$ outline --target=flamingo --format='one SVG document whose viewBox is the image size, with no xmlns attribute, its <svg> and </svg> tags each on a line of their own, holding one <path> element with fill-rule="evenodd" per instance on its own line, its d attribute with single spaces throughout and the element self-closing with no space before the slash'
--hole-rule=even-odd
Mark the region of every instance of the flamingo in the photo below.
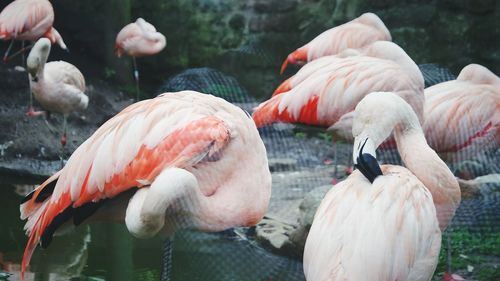
<svg viewBox="0 0 500 281">
<path fill-rule="evenodd" d="M 463 68 L 456 80 L 444 82 L 425 89 L 425 103 L 424 110 L 425 120 L 423 124 L 423 129 L 430 146 L 447 162 L 458 162 L 467 160 L 482 152 L 500 147 L 500 78 L 483 66 L 475 64 L 471 64 Z"/>
<path fill-rule="evenodd" d="M 67 50 L 67 47 L 58 31 L 52 26 L 54 21 L 54 11 L 51 3 L 47 0 L 15 0 L 5 7 L 0 14 L 0 39 L 5 40 L 12 39 L 11 43 L 4 56 L 4 61 L 8 60 L 8 54 L 13 44 L 14 40 L 22 40 L 35 41 L 42 37 L 46 37 L 53 43 L 57 43 L 62 49 Z M 22 48 L 23 51 L 31 47 Z"/>
<path fill-rule="evenodd" d="M 61 138 L 62 154 L 67 141 L 67 116 L 74 111 L 81 111 L 86 109 L 88 105 L 89 99 L 85 94 L 85 83 L 84 76 L 76 67 L 69 63 L 62 61 L 47 62 L 51 47 L 50 39 L 42 38 L 36 42 L 27 59 L 27 68 L 29 73 L 30 83 L 30 88 L 36 100 L 48 111 L 57 112 L 63 114 L 63 133 Z M 27 114 L 31 116 L 38 115 L 42 112 L 35 112 L 31 106 Z"/>
<path fill-rule="evenodd" d="M 348 48 L 357 49 L 365 46 L 376 41 L 392 41 L 391 36 L 389 31 L 379 17 L 372 13 L 364 13 L 356 19 L 325 31 L 316 37 L 311 41 L 288 55 L 281 67 L 280 73 L 283 74 L 288 64 L 301 64 L 312 61 L 324 56 L 335 55 Z"/>
<path fill-rule="evenodd" d="M 142 57 L 157 54 L 165 48 L 166 44 L 166 39 L 164 35 L 156 31 L 155 27 L 141 18 L 138 18 L 135 22 L 127 25 L 121 29 L 116 38 L 116 43 L 115 52 L 118 57 L 121 57 L 124 53 L 132 57 L 134 70 L 134 77 L 136 84 L 136 101 L 139 101 L 139 74 L 136 61 L 136 57 Z"/>
<path fill-rule="evenodd" d="M 95 212 L 97 208 L 122 194 L 136 190 L 126 207 L 124 222 L 134 236 L 145 238 L 150 237 L 161 231 L 170 235 L 178 228 L 190 227 L 204 231 L 220 231 L 231 227 L 256 225 L 267 211 L 271 190 L 271 177 L 267 161 L 266 150 L 253 121 L 244 111 L 220 98 L 191 91 L 165 93 L 153 99 L 141 101 L 131 105 L 106 122 L 72 154 L 65 167 L 51 177 L 25 198 L 21 206 L 21 219 L 28 219 L 25 228 L 29 236 L 21 267 L 21 281 L 34 249 L 40 240 L 42 247 L 47 247 L 59 226 L 71 220 L 76 226 Z"/>
<path fill-rule="evenodd" d="M 305 244 L 304 259 L 304 269 L 307 281 L 346 280 L 404 280 L 419 281 L 430 280 L 437 265 L 441 242 L 441 230 L 452 218 L 460 200 L 460 192 L 457 181 L 446 165 L 427 144 L 418 118 L 411 106 L 395 93 L 374 92 L 364 97 L 357 105 L 355 110 L 352 131 L 354 138 L 353 160 L 358 168 L 344 181 L 334 186 L 323 199 L 317 211 Z M 376 149 L 390 134 L 394 130 L 394 137 L 406 168 L 400 166 L 388 165 L 379 166 L 376 160 Z M 442 196 L 453 193 L 454 197 Z"/>
<path fill-rule="evenodd" d="M 299 70 L 297 74 L 287 80 L 277 88 L 272 98 L 260 104 L 253 113 L 253 117 L 258 127 L 277 122 L 293 122 L 326 127 L 333 133 L 334 144 L 337 140 L 353 141 L 351 130 L 353 111 L 357 103 L 367 94 L 374 91 L 392 91 L 406 100 L 413 108 L 420 120 L 423 120 L 424 88 L 424 82 L 421 72 L 411 58 L 397 44 L 386 41 L 378 41 L 360 50 L 348 49 L 337 55 L 324 57 L 309 63 Z"/>
</svg>

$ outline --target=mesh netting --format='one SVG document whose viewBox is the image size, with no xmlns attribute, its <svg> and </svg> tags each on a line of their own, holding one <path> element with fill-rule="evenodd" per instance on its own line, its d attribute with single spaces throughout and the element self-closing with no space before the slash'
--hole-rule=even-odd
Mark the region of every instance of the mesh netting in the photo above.
<svg viewBox="0 0 500 281">
<path fill-rule="evenodd" d="M 176 234 L 174 241 L 172 280 L 305 280 L 300 258 L 276 254 L 256 242 L 254 228 L 238 228 L 219 233 L 203 233 L 191 231 L 181 231 Z M 329 137 L 320 130 L 285 124 L 276 124 L 258 130 L 266 147 L 273 177 L 272 198 L 267 216 L 280 221 L 293 224 L 297 222 L 299 204 L 306 194 L 320 186 L 331 184 L 333 176 L 334 164 L 348 165 L 348 160 L 352 154 L 352 144 L 339 144 L 334 148 Z M 473 197 L 464 197 L 447 232 L 451 234 L 452 239 L 466 235 L 463 231 L 470 231 L 472 236 L 463 238 L 463 253 L 468 255 L 476 250 L 467 241 L 474 239 L 485 239 L 499 231 L 500 213 L 500 185 L 493 183 L 487 183 L 480 186 L 480 191 Z M 249 112 L 257 105 L 256 101 L 238 84 L 237 80 L 216 70 L 208 68 L 199 68 L 185 71 L 167 81 L 160 91 L 194 90 L 221 97 L 241 107 Z M 450 168 L 456 172 L 464 169 L 474 176 L 499 173 L 500 154 L 497 150 L 480 156 L 472 162 L 458 164 Z M 434 64 L 419 65 L 425 79 L 425 85 L 429 86 L 455 78 L 448 69 Z M 379 159 L 386 163 L 402 164 L 397 151 L 382 151 Z M 260 50 L 247 46 L 245 50 L 252 53 Z M 455 261 L 460 258 L 460 253 L 454 251 Z M 443 249 L 447 244 L 443 239 Z M 176 268 L 176 263 L 183 265 Z"/>
</svg>

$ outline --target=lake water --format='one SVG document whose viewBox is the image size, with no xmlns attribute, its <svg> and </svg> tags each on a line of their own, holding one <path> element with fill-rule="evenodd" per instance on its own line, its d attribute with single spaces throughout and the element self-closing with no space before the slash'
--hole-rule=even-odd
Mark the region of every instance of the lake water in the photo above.
<svg viewBox="0 0 500 281">
<path fill-rule="evenodd" d="M 161 238 L 146 240 L 135 239 L 127 231 L 124 225 L 112 224 L 95 224 L 90 226 L 82 226 L 67 235 L 55 237 L 51 245 L 46 249 L 37 248 L 31 262 L 30 269 L 26 276 L 26 280 L 83 280 L 159 280 L 162 266 L 163 242 Z M 295 280 L 304 280 L 301 261 L 275 255 L 261 248 L 253 241 L 243 238 L 231 230 L 222 233 L 209 234 L 190 231 L 179 232 L 174 239 L 172 280 Z M 14 186 L 0 185 L 0 205 L 2 209 L 0 216 L 0 267 L 14 274 L 7 280 L 18 280 L 20 263 L 27 238 L 22 230 L 24 222 L 19 219 L 19 203 L 23 196 L 16 194 Z"/>
</svg>

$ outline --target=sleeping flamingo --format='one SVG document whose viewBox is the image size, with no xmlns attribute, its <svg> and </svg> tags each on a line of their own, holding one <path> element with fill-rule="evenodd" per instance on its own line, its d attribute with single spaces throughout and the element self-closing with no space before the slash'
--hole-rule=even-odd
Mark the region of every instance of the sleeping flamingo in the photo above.
<svg viewBox="0 0 500 281">
<path fill-rule="evenodd" d="M 500 78 L 483 66 L 471 63 L 462 70 L 456 80 L 441 83 L 425 89 L 425 104 L 424 109 L 425 121 L 422 126 L 429 144 L 446 162 L 454 163 L 467 160 L 485 151 L 500 147 Z"/>
<path fill-rule="evenodd" d="M 281 69 L 281 75 L 285 70 L 288 64 L 301 64 L 312 61 L 324 56 L 335 55 L 346 49 L 350 48 L 355 49 L 363 47 L 377 41 L 392 41 L 391 36 L 389 31 L 379 17 L 372 13 L 366 13 L 351 21 L 325 31 L 316 37 L 311 41 L 288 55 L 287 59 L 283 63 Z"/>
<path fill-rule="evenodd" d="M 351 132 L 353 111 L 358 102 L 365 96 L 371 92 L 378 91 L 392 91 L 407 101 L 413 108 L 420 120 L 422 120 L 424 97 L 424 82 L 421 72 L 411 58 L 398 46 L 394 43 L 386 41 L 378 41 L 360 50 L 348 49 L 337 55 L 324 57 L 309 63 L 299 70 L 297 74 L 290 78 L 277 88 L 272 98 L 259 105 L 254 112 L 253 117 L 258 127 L 277 122 L 292 122 L 327 127 L 333 134 L 334 143 L 338 140 L 353 141 Z"/>
<path fill-rule="evenodd" d="M 54 20 L 54 12 L 51 3 L 47 0 L 15 0 L 5 7 L 0 14 L 0 39 L 5 40 L 12 40 L 4 56 L 4 61 L 8 60 L 8 54 L 13 44 L 14 40 L 22 40 L 35 41 L 42 37 L 46 37 L 53 43 L 57 43 L 62 49 L 67 50 L 67 48 L 61 36 L 57 30 L 52 27 Z M 21 51 L 23 51 L 30 48 L 30 47 L 25 48 L 23 47 Z"/>
<path fill-rule="evenodd" d="M 437 265 L 441 242 L 441 229 L 451 220 L 460 200 L 460 192 L 457 182 L 448 167 L 427 144 L 417 116 L 413 111 L 411 106 L 395 93 L 370 93 L 360 101 L 355 109 L 352 132 L 355 139 L 353 157 L 357 169 L 346 180 L 334 186 L 323 199 L 317 211 L 305 244 L 304 259 L 304 269 L 307 281 L 346 280 L 358 281 L 365 280 L 398 280 L 425 281 L 430 280 Z M 376 160 L 375 150 L 390 134 L 394 130 L 394 136 L 406 167 L 387 165 L 379 166 Z"/>
<path fill-rule="evenodd" d="M 137 237 L 150 237 L 161 231 L 171 235 L 178 228 L 189 227 L 205 231 L 220 231 L 231 227 L 256 225 L 267 210 L 271 192 L 271 177 L 267 161 L 266 150 L 253 121 L 244 111 L 220 98 L 191 91 L 165 93 L 153 99 L 142 101 L 131 105 L 105 123 L 72 154 L 65 167 L 47 180 L 32 193 L 27 196 L 21 206 L 21 219 L 28 219 L 25 228 L 29 236 L 22 263 L 21 274 L 22 278 L 37 243 L 41 242 L 41 247 L 47 247 L 55 231 L 66 222 L 77 225 L 90 216 L 101 206 L 107 206 L 111 199 L 127 193 L 133 194 L 124 213 L 124 218 L 111 211 L 108 217 L 118 220 L 124 220 L 129 231 Z"/>
<path fill-rule="evenodd" d="M 84 76 L 76 67 L 69 63 L 62 61 L 46 62 L 50 53 L 51 45 L 50 40 L 46 38 L 41 38 L 36 42 L 27 59 L 27 68 L 29 73 L 30 83 L 30 88 L 36 100 L 49 112 L 55 112 L 63 114 L 63 131 L 61 139 L 61 143 L 63 150 L 67 140 L 67 116 L 72 112 L 86 110 L 89 100 L 85 93 L 85 83 Z M 40 112 L 35 112 L 31 106 L 27 114 L 31 116 L 40 114 Z"/>
<path fill-rule="evenodd" d="M 155 27 L 141 18 L 138 18 L 135 22 L 127 25 L 119 32 L 116 38 L 116 44 L 115 51 L 117 56 L 121 57 L 124 53 L 132 57 L 134 70 L 134 77 L 136 84 L 136 101 L 139 101 L 139 74 L 136 61 L 136 57 L 142 57 L 157 54 L 165 48 L 166 44 L 166 39 L 164 35 L 156 31 Z"/>
</svg>

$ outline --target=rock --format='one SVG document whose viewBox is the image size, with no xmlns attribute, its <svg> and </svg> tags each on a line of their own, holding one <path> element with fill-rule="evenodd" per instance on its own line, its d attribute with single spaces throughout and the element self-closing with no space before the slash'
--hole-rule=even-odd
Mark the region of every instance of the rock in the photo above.
<svg viewBox="0 0 500 281">
<path fill-rule="evenodd" d="M 269 15 L 256 15 L 251 18 L 249 24 L 249 30 L 252 32 L 286 32 L 294 28 L 295 21 L 294 17 L 288 14 L 275 14 Z"/>
<path fill-rule="evenodd" d="M 158 91 L 158 93 L 183 91 L 184 90 L 192 90 L 220 97 L 232 103 L 244 103 L 253 102 L 254 100 L 234 77 L 225 74 L 212 68 L 205 67 L 203 68 L 195 68 L 186 70 L 178 74 L 166 81 L 162 87 Z"/>
<path fill-rule="evenodd" d="M 268 160 L 268 162 L 269 168 L 271 172 L 285 171 L 289 171 L 296 170 L 297 168 L 297 160 L 289 158 L 272 158 Z"/>
<path fill-rule="evenodd" d="M 331 185 L 326 185 L 314 189 L 305 196 L 300 202 L 300 206 L 295 206 L 295 211 L 292 207 L 288 207 L 289 212 L 295 214 L 298 208 L 298 215 L 295 215 L 295 219 L 294 223 L 284 222 L 282 218 L 266 218 L 256 227 L 256 234 L 257 240 L 265 247 L 278 254 L 285 255 L 291 257 L 302 257 L 306 239 L 316 211 L 325 195 L 332 187 Z"/>
<path fill-rule="evenodd" d="M 253 7 L 257 13 L 277 13 L 290 11 L 294 9 L 297 5 L 298 0 L 254 0 Z"/>
<path fill-rule="evenodd" d="M 256 227 L 256 239 L 260 244 L 274 252 L 281 255 L 290 256 L 297 256 L 298 253 L 296 248 L 291 242 L 289 238 L 290 234 L 296 227 L 296 226 L 278 221 L 274 219 L 268 218 L 264 218 Z"/>
<path fill-rule="evenodd" d="M 332 185 L 325 185 L 314 189 L 306 195 L 300 204 L 299 208 L 300 212 L 299 220 L 299 224 L 293 232 L 289 234 L 291 244 L 295 246 L 296 250 L 302 255 L 303 251 L 309 230 L 312 224 L 316 211 L 325 195 L 332 187 Z"/>
</svg>

